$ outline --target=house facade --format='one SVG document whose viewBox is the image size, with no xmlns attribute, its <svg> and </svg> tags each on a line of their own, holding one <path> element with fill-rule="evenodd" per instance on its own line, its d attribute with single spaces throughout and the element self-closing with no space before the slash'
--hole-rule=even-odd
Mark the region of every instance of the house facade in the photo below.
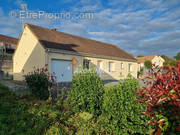
<svg viewBox="0 0 180 135">
<path fill-rule="evenodd" d="M 138 64 L 136 59 L 132 56 L 126 52 L 117 47 L 117 46 L 97 41 L 85 38 L 64 33 L 58 31 L 54 29 L 48 29 L 41 27 L 29 24 L 25 24 L 17 48 L 13 57 L 13 66 L 14 80 L 23 80 L 25 74 L 34 70 L 34 68 L 43 68 L 47 63 L 49 72 L 53 73 L 54 72 L 57 78 L 57 82 L 70 82 L 74 73 L 78 72 L 84 68 L 90 69 L 92 68 L 96 70 L 100 77 L 104 80 L 119 80 L 124 78 L 130 73 L 136 78 L 137 76 Z"/>
<path fill-rule="evenodd" d="M 0 34 L 0 52 L 10 53 L 14 53 L 14 51 L 16 47 L 18 40 L 19 39 L 7 36 Z"/>
<path fill-rule="evenodd" d="M 13 67 L 12 56 L 16 47 L 18 40 L 19 39 L 3 35 L 0 34 L 0 72 L 1 70 L 0 75 L 0 77 L 4 79 L 12 79 L 13 71 Z"/>
<path fill-rule="evenodd" d="M 144 63 L 147 61 L 151 61 L 151 63 L 157 66 L 162 67 L 165 60 L 160 56 L 156 55 L 154 55 L 150 56 L 138 57 L 136 58 L 139 64 L 139 70 L 143 70 L 145 68 Z"/>
</svg>

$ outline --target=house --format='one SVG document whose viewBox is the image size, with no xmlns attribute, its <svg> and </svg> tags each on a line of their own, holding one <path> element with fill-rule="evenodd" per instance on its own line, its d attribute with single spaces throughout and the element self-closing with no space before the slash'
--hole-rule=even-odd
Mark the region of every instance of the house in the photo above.
<svg viewBox="0 0 180 135">
<path fill-rule="evenodd" d="M 12 79 L 13 69 L 13 67 L 12 56 L 16 47 L 18 40 L 19 39 L 7 36 L 0 34 L 0 78 L 3 79 Z"/>
<path fill-rule="evenodd" d="M 144 68 L 144 63 L 147 61 L 151 61 L 153 65 L 154 64 L 157 66 L 162 67 L 165 60 L 160 56 L 156 55 L 153 55 L 151 56 L 138 57 L 136 58 L 139 64 L 139 70 L 143 70 Z"/>
<path fill-rule="evenodd" d="M 137 77 L 137 73 L 138 65 L 137 60 L 131 55 L 117 47 L 117 46 L 97 41 L 57 31 L 56 29 L 49 29 L 29 24 L 25 24 L 14 55 L 13 60 L 13 66 L 14 80 L 23 80 L 23 75 L 31 71 L 35 68 L 40 68 L 47 64 L 48 64 L 48 69 L 51 73 L 55 72 L 58 82 L 70 82 L 74 73 L 77 72 L 83 68 L 95 68 L 100 76 L 104 80 L 117 80 L 125 78 L 129 73 L 136 77 Z"/>
<path fill-rule="evenodd" d="M 18 40 L 19 39 L 7 36 L 0 34 L 0 52 L 13 53 L 16 47 Z"/>
</svg>

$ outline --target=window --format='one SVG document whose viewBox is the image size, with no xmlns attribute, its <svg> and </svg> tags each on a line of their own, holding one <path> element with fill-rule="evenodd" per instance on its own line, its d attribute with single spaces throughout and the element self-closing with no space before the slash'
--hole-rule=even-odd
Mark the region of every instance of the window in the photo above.
<svg viewBox="0 0 180 135">
<path fill-rule="evenodd" d="M 132 64 L 129 64 L 129 72 L 132 72 Z"/>
<path fill-rule="evenodd" d="M 8 43 L 5 43 L 5 48 L 8 48 L 9 44 L 8 46 Z"/>
<path fill-rule="evenodd" d="M 109 72 L 115 71 L 114 70 L 114 63 L 113 62 L 109 62 Z"/>
<path fill-rule="evenodd" d="M 11 44 L 10 45 L 9 43 L 8 48 L 11 48 Z"/>
<path fill-rule="evenodd" d="M 83 68 L 85 69 L 89 69 L 90 67 L 90 60 L 84 59 L 83 62 Z"/>
<path fill-rule="evenodd" d="M 121 69 L 124 69 L 124 65 L 125 64 L 121 63 Z"/>
<path fill-rule="evenodd" d="M 97 64 L 97 72 L 100 77 L 101 75 L 101 71 L 102 65 L 102 61 L 98 61 Z"/>
<path fill-rule="evenodd" d="M 3 42 L 0 41 L 0 46 L 3 46 Z"/>
<path fill-rule="evenodd" d="M 102 68 L 102 61 L 98 61 L 97 64 L 97 68 L 100 69 Z"/>
</svg>

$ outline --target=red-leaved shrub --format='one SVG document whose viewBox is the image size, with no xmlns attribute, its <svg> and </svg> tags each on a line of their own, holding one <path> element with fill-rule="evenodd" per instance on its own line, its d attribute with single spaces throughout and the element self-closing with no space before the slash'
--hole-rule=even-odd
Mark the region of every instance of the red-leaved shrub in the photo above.
<svg viewBox="0 0 180 135">
<path fill-rule="evenodd" d="M 52 90 L 52 81 L 55 82 L 55 74 L 50 74 L 48 70 L 48 65 L 46 65 L 42 68 L 38 68 L 36 69 L 35 67 L 34 71 L 30 72 L 29 73 L 25 75 L 25 80 L 30 90 L 31 94 L 35 97 L 39 99 L 43 99 L 44 100 L 48 99 L 49 95 L 49 88 L 50 86 Z"/>
<path fill-rule="evenodd" d="M 156 135 L 160 135 L 164 133 L 167 134 L 172 134 L 170 133 L 176 134 L 180 134 L 180 61 L 179 61 L 176 67 L 172 66 L 166 67 L 161 67 L 161 68 L 154 65 L 153 66 L 149 71 L 149 73 L 141 80 L 145 83 L 144 84 L 142 88 L 137 90 L 138 97 L 136 101 L 141 102 L 146 104 L 146 110 L 142 113 L 149 116 L 150 120 L 148 124 L 154 125 L 155 129 L 155 133 Z"/>
</svg>

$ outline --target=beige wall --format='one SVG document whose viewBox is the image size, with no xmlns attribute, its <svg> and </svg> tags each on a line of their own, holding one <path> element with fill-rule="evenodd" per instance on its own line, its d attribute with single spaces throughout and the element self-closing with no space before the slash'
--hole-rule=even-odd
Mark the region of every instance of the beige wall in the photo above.
<svg viewBox="0 0 180 135">
<path fill-rule="evenodd" d="M 101 78 L 104 80 L 117 80 L 125 78 L 129 73 L 133 75 L 136 79 L 137 78 L 138 64 L 135 62 L 120 61 L 116 60 L 111 60 L 100 58 L 86 57 L 74 55 L 67 54 L 53 53 L 48 53 L 46 57 L 47 58 L 47 62 L 49 69 L 50 72 L 51 70 L 51 59 L 71 60 L 74 58 L 77 60 L 77 65 L 74 69 L 74 72 L 76 72 L 81 69 L 82 69 L 83 61 L 83 59 L 86 59 L 90 60 L 90 67 L 96 69 L 98 61 L 101 61 L 102 64 L 101 69 Z M 113 62 L 114 64 L 114 71 L 110 72 L 109 71 L 109 62 Z M 132 72 L 129 72 L 129 65 L 127 64 L 132 64 Z M 123 69 L 121 69 L 121 63 L 125 64 Z"/>
<path fill-rule="evenodd" d="M 34 69 L 34 67 L 36 68 L 43 67 L 45 64 L 45 49 L 40 44 L 36 38 L 29 29 L 30 28 L 25 27 L 22 34 L 21 38 L 17 47 L 15 53 L 13 57 L 13 68 L 14 80 L 23 80 L 23 75 L 26 74 Z M 23 72 L 24 69 L 24 74 Z"/>
<path fill-rule="evenodd" d="M 154 64 L 158 66 L 162 67 L 164 62 L 164 58 L 163 60 L 160 56 L 155 56 L 152 60 L 152 64 Z"/>
</svg>

